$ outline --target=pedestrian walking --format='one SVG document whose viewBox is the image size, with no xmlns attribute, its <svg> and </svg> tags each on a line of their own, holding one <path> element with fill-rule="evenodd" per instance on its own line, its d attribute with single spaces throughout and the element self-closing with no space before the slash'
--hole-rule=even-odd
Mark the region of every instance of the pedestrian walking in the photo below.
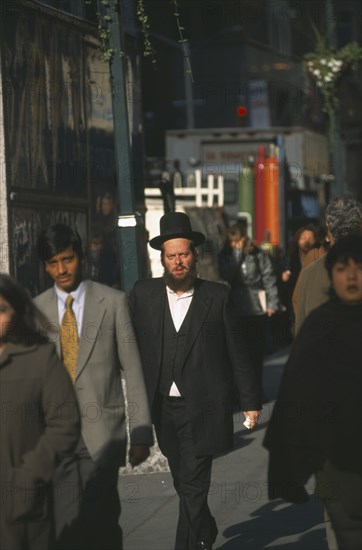
<svg viewBox="0 0 362 550">
<path fill-rule="evenodd" d="M 164 270 L 164 277 L 136 282 L 130 297 L 131 310 L 141 354 L 146 384 L 159 446 L 168 460 L 175 488 L 179 497 L 179 513 L 175 546 L 176 550 L 210 550 L 217 536 L 217 527 L 207 503 L 213 457 L 218 453 L 230 450 L 233 444 L 233 414 L 232 405 L 233 387 L 238 387 L 240 406 L 252 428 L 257 424 L 260 406 L 257 384 L 244 343 L 240 338 L 228 301 L 228 288 L 222 284 L 197 278 L 197 248 L 205 239 L 204 234 L 192 230 L 189 217 L 182 212 L 167 213 L 160 219 L 160 235 L 151 239 L 150 246 L 161 251 L 161 260 Z"/>
<path fill-rule="evenodd" d="M 322 255 L 302 271 L 299 278 L 295 314 L 295 333 L 299 331 L 305 319 L 310 312 L 317 307 L 328 300 L 328 291 L 330 282 L 325 265 L 325 257 Z M 330 245 L 336 243 L 340 238 L 355 232 L 361 231 L 362 225 L 362 205 L 356 198 L 349 196 L 334 197 L 327 206 L 326 215 L 327 238 Z"/>
<path fill-rule="evenodd" d="M 80 435 L 80 423 L 77 402 L 70 378 L 54 349 L 45 336 L 45 321 L 25 289 L 9 276 L 2 273 L 0 277 L 0 396 L 2 416 L 0 436 L 0 465 L 1 498 L 0 519 L 0 548 L 4 550 L 37 550 L 42 549 L 53 550 L 55 541 L 52 505 L 57 489 L 54 476 L 58 464 L 73 453 Z"/>
<path fill-rule="evenodd" d="M 56 500 L 55 505 L 58 548 L 70 549 L 118 550 L 122 549 L 122 534 L 119 525 L 120 505 L 117 487 L 119 467 L 125 464 L 126 446 L 126 423 L 125 400 L 122 389 L 121 370 L 125 379 L 128 401 L 132 406 L 132 415 L 129 419 L 131 445 L 128 458 L 131 465 L 135 466 L 147 459 L 152 441 L 151 422 L 139 353 L 133 332 L 126 297 L 122 292 L 90 280 L 83 280 L 82 269 L 83 255 L 82 242 L 79 235 L 74 229 L 62 224 L 57 224 L 47 228 L 39 237 L 38 246 L 39 255 L 46 271 L 54 282 L 54 286 L 36 298 L 35 302 L 49 321 L 49 335 L 55 339 L 58 353 L 63 359 L 72 379 L 82 415 L 81 439 L 72 459 L 64 460 L 57 472 L 57 482 L 63 489 L 63 497 Z M 69 500 L 65 489 L 70 486 L 79 486 L 79 492 Z"/>
<path fill-rule="evenodd" d="M 237 318 L 241 335 L 246 342 L 247 348 L 258 382 L 260 395 L 263 401 L 267 400 L 263 388 L 263 363 L 266 345 L 267 325 L 267 319 L 273 315 L 279 308 L 279 300 L 277 284 L 271 260 L 246 234 L 245 226 L 238 222 L 229 227 L 227 240 L 218 257 L 219 265 L 219 271 L 221 278 L 228 282 L 231 287 L 230 298 L 234 314 Z"/>
<path fill-rule="evenodd" d="M 268 476 L 269 498 L 284 498 L 295 503 L 307 501 L 308 495 L 304 487 L 311 475 L 316 474 L 316 495 L 323 500 L 334 529 L 339 550 L 356 550 L 362 547 L 361 528 L 362 524 L 361 429 L 362 410 L 361 405 L 361 373 L 362 351 L 360 340 L 362 328 L 362 239 L 360 234 L 341 238 L 329 251 L 324 261 L 331 283 L 329 300 L 310 313 L 297 336 L 284 372 L 280 390 L 273 412 L 264 442 L 269 452 L 269 469 Z"/>
<path fill-rule="evenodd" d="M 312 226 L 307 225 L 301 227 L 295 232 L 289 245 L 288 251 L 284 260 L 284 264 L 281 275 L 284 303 L 287 308 L 291 325 L 294 324 L 294 315 L 292 305 L 292 296 L 300 272 L 304 264 L 305 259 L 308 253 L 313 249 L 318 247 L 317 234 L 316 229 Z"/>
</svg>

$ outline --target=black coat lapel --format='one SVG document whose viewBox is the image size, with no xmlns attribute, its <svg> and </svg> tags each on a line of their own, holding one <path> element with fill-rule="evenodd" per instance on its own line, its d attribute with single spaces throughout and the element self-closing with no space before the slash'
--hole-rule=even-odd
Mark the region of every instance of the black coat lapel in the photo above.
<svg viewBox="0 0 362 550">
<path fill-rule="evenodd" d="M 195 284 L 194 294 L 191 306 L 192 307 L 191 316 L 188 333 L 186 339 L 185 353 L 184 360 L 186 360 L 196 340 L 199 336 L 200 332 L 203 328 L 205 320 L 207 316 L 213 300 L 211 296 L 204 291 L 202 280 L 198 279 Z"/>
<path fill-rule="evenodd" d="M 152 332 L 157 356 L 157 360 L 159 365 L 161 364 L 162 354 L 163 333 L 164 311 L 166 292 L 165 285 L 161 279 L 158 284 L 154 286 L 150 295 L 149 299 L 149 303 L 152 313 L 153 311 L 151 324 L 152 328 Z"/>
</svg>

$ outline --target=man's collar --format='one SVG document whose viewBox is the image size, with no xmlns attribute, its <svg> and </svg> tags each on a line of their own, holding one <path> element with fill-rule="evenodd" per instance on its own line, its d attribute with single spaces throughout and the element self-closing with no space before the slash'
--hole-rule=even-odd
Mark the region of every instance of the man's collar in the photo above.
<svg viewBox="0 0 362 550">
<path fill-rule="evenodd" d="M 66 300 L 70 293 L 73 297 L 75 302 L 77 303 L 80 301 L 84 294 L 86 290 L 86 283 L 85 281 L 81 281 L 79 285 L 76 289 L 69 293 L 63 291 L 56 286 L 58 285 L 54 285 L 55 291 L 58 298 L 61 302 L 65 303 Z"/>
<path fill-rule="evenodd" d="M 166 289 L 169 294 L 177 296 L 179 298 L 185 298 L 193 295 L 194 293 L 194 287 L 184 292 L 180 295 L 177 295 L 175 291 L 173 291 L 170 287 L 166 285 Z"/>
</svg>

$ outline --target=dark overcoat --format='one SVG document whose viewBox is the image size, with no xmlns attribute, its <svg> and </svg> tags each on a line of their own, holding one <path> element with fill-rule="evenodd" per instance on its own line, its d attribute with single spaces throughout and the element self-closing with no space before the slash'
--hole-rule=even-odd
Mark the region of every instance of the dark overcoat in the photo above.
<svg viewBox="0 0 362 550">
<path fill-rule="evenodd" d="M 187 334 L 181 374 L 183 393 L 190 414 L 195 452 L 200 455 L 211 455 L 229 450 L 233 442 L 233 390 L 236 386 L 239 394 L 241 410 L 259 410 L 258 387 L 244 342 L 240 335 L 239 328 L 231 310 L 228 298 L 229 291 L 227 286 L 223 284 L 197 279 L 195 285 L 189 329 Z M 164 309 L 167 298 L 165 284 L 161 277 L 137 282 L 130 295 L 130 307 L 141 355 L 149 401 L 154 411 L 155 400 L 162 362 Z"/>
<path fill-rule="evenodd" d="M 80 421 L 76 398 L 69 375 L 57 356 L 53 344 L 45 344 L 28 346 L 8 344 L 0 357 L 0 391 L 2 418 L 0 436 L 0 475 L 2 500 L 0 522 L 0 547 L 9 550 L 20 548 L 52 548 L 52 524 L 51 501 L 56 495 L 52 493 L 52 478 L 58 465 L 62 459 L 73 452 L 80 435 Z"/>
<path fill-rule="evenodd" d="M 359 514 L 361 518 L 361 486 L 362 452 L 361 437 L 362 423 L 361 390 L 362 380 L 361 376 L 362 350 L 360 337 L 362 330 L 362 313 L 360 305 L 347 305 L 336 299 L 331 299 L 310 313 L 297 335 L 283 375 L 279 392 L 264 440 L 264 445 L 269 451 L 268 488 L 270 498 L 282 498 L 294 502 L 303 502 L 308 496 L 304 486 L 313 474 L 317 474 L 329 463 L 341 474 L 356 474 L 357 481 L 349 492 L 355 494 L 355 502 L 359 502 Z M 339 492 L 347 487 L 346 482 L 339 482 Z M 336 493 L 329 498 L 336 499 Z"/>
</svg>

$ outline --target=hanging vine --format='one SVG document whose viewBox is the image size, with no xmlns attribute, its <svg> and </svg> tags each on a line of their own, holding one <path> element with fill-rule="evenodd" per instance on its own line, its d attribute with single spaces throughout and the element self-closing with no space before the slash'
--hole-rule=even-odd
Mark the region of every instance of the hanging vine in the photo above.
<svg viewBox="0 0 362 550">
<path fill-rule="evenodd" d="M 103 13 L 98 9 L 99 4 L 103 5 L 106 11 L 110 6 L 109 0 L 100 0 L 98 3 L 98 0 L 84 0 L 86 6 L 91 6 L 95 7 L 95 11 L 98 23 L 98 36 L 100 43 L 101 56 L 104 61 L 109 61 L 112 57 L 117 51 L 121 57 L 125 54 L 121 50 L 117 50 L 109 47 L 110 31 L 109 26 L 111 22 L 111 17 L 107 13 Z"/>
<path fill-rule="evenodd" d="M 110 4 L 110 0 L 84 0 L 86 6 L 93 6 L 98 20 L 98 35 L 100 42 L 100 47 L 103 59 L 108 61 L 116 54 L 124 57 L 124 52 L 119 49 L 109 47 L 111 17 L 109 14 Z M 137 0 L 137 17 L 143 38 L 143 56 L 151 58 L 152 63 L 156 66 L 156 53 L 151 41 L 149 31 L 150 27 L 149 18 L 146 11 L 144 0 Z M 175 18 L 179 39 L 178 41 L 182 48 L 184 57 L 186 64 L 186 71 L 192 82 L 194 82 L 191 64 L 191 58 L 189 41 L 185 38 L 184 33 L 185 29 L 182 25 L 180 19 L 180 13 L 177 0 L 170 0 L 174 10 L 173 14 Z M 98 8 L 103 5 L 103 10 Z"/>
<path fill-rule="evenodd" d="M 174 14 L 179 35 L 180 39 L 178 40 L 182 47 L 186 64 L 186 71 L 190 78 L 192 83 L 194 82 L 191 63 L 190 57 L 191 57 L 189 44 L 188 40 L 184 37 L 183 32 L 185 29 L 180 22 L 180 14 L 177 0 L 172 0 L 174 7 Z"/>
<path fill-rule="evenodd" d="M 143 37 L 143 46 L 144 48 L 143 53 L 144 57 L 151 57 L 152 63 L 156 65 L 155 51 L 150 40 L 149 33 L 149 20 L 147 15 L 145 11 L 144 2 L 143 0 L 137 0 L 137 15 Z"/>
<path fill-rule="evenodd" d="M 110 4 L 110 0 L 84 0 L 86 6 L 91 6 L 95 7 L 95 11 L 98 23 L 98 37 L 100 41 L 100 48 L 102 53 L 102 57 L 105 61 L 109 61 L 116 53 L 122 58 L 125 54 L 121 49 L 109 47 L 110 33 L 110 25 L 112 21 L 112 18 L 109 14 Z M 149 35 L 149 21 L 144 4 L 144 0 L 137 0 L 137 17 L 143 37 L 143 56 L 152 58 L 152 63 L 156 63 L 155 55 L 155 51 L 152 45 Z M 99 9 L 99 5 L 103 6 L 104 10 Z"/>
</svg>

